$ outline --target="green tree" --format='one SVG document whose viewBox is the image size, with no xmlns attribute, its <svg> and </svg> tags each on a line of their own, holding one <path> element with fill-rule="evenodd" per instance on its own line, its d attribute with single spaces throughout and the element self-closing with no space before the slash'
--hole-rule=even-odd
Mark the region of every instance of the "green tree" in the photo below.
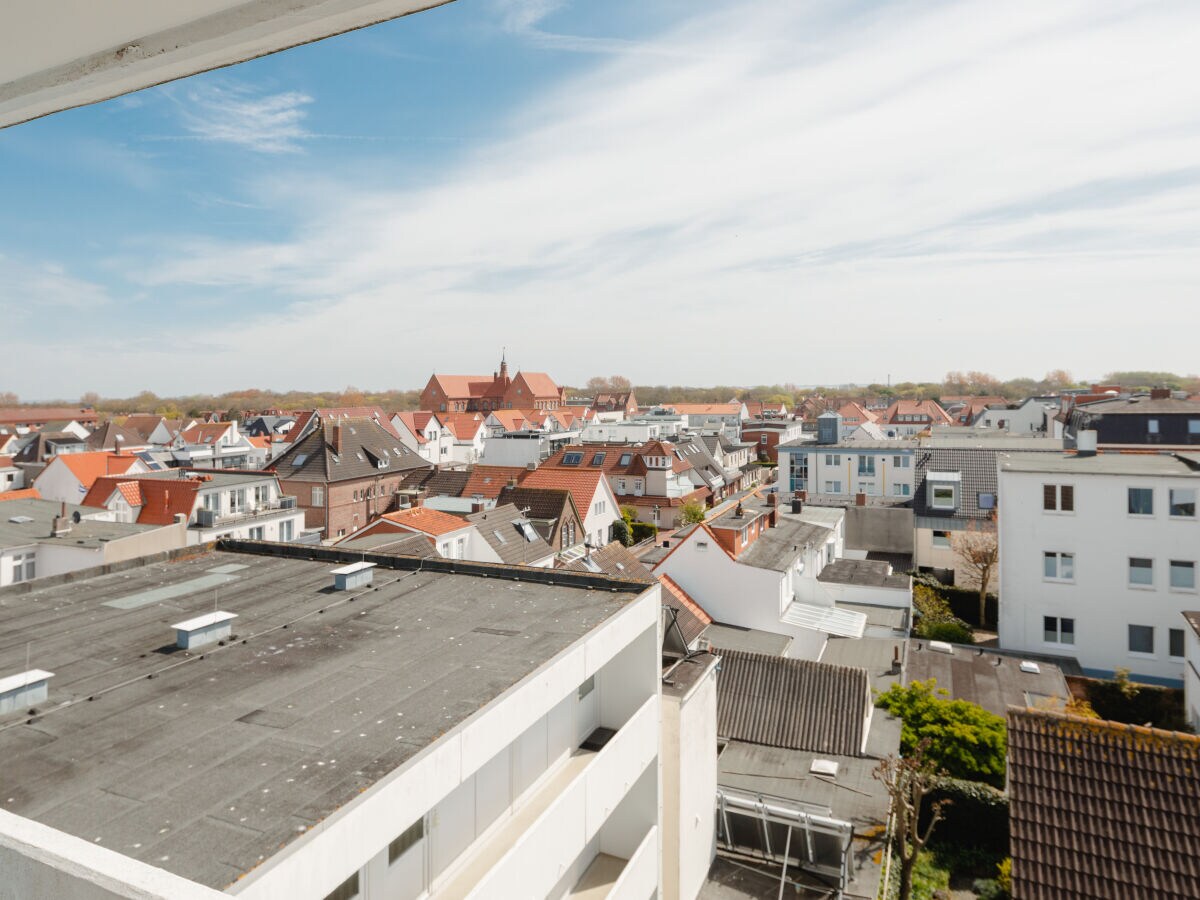
<svg viewBox="0 0 1200 900">
<path fill-rule="evenodd" d="M 624 546 L 631 546 L 633 542 L 632 530 L 628 522 L 623 518 L 619 518 L 613 522 L 612 530 L 613 540 L 618 541 Z"/>
<path fill-rule="evenodd" d="M 927 741 L 926 754 L 932 763 L 952 777 L 984 782 L 1003 788 L 1005 769 L 1006 739 L 1005 720 L 975 704 L 962 700 L 950 700 L 945 690 L 936 688 L 936 678 L 923 682 L 917 681 L 905 686 L 895 685 L 877 698 L 876 705 L 896 715 L 902 720 L 901 750 L 904 755 L 912 753 L 922 742 Z"/>
<path fill-rule="evenodd" d="M 707 511 L 704 505 L 698 501 L 692 500 L 683 504 L 680 509 L 680 525 L 689 525 L 702 523 L 706 519 Z"/>
</svg>

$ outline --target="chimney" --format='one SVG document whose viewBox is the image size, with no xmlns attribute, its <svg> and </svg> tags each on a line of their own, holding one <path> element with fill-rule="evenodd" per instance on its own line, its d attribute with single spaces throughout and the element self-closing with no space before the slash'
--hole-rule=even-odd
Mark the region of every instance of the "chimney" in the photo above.
<svg viewBox="0 0 1200 900">
<path fill-rule="evenodd" d="M 767 495 L 767 505 L 772 508 L 777 507 L 778 503 L 778 495 L 775 491 Z"/>
<path fill-rule="evenodd" d="M 1166 388 L 1153 388 L 1150 393 L 1150 399 L 1153 400 L 1170 399 L 1171 393 L 1170 389 Z"/>
<path fill-rule="evenodd" d="M 1085 457 L 1095 456 L 1097 452 L 1097 441 L 1098 435 L 1095 430 L 1084 429 L 1079 431 L 1076 438 L 1076 455 L 1080 457 Z"/>
<path fill-rule="evenodd" d="M 801 490 L 796 493 L 796 498 L 802 501 L 807 501 L 807 490 Z"/>
<path fill-rule="evenodd" d="M 777 525 L 777 508 L 773 502 L 769 508 L 768 519 L 769 527 L 774 529 Z"/>
<path fill-rule="evenodd" d="M 893 656 L 890 670 L 892 674 L 898 674 L 901 670 L 900 649 L 898 645 L 894 645 L 893 652 Z"/>
<path fill-rule="evenodd" d="M 471 513 L 480 513 L 484 511 L 484 503 L 477 501 L 471 503 Z"/>
<path fill-rule="evenodd" d="M 792 514 L 800 514 L 803 510 L 804 498 L 799 495 L 804 492 L 797 492 L 792 501 L 791 506 L 791 510 Z"/>
<path fill-rule="evenodd" d="M 744 511 L 743 506 L 740 499 L 734 511 L 734 517 L 739 518 L 744 518 Z"/>
<path fill-rule="evenodd" d="M 867 501 L 865 492 L 858 492 L 855 496 L 855 505 L 861 507 L 866 506 Z"/>
<path fill-rule="evenodd" d="M 332 445 L 334 454 L 340 457 L 342 454 L 342 427 L 339 423 L 332 427 Z"/>
</svg>

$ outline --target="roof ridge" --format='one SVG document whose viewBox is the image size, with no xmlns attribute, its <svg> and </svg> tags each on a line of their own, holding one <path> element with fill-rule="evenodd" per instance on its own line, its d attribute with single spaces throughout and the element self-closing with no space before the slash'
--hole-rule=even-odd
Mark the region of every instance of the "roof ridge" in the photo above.
<svg viewBox="0 0 1200 900">
<path fill-rule="evenodd" d="M 1078 715 L 1056 710 L 1027 707 L 1016 707 L 1013 712 L 1014 718 L 1023 717 L 1075 723 L 1095 732 L 1104 732 L 1115 735 L 1139 735 L 1145 737 L 1169 738 L 1181 744 L 1192 744 L 1200 751 L 1200 735 L 1164 729 Z"/>
</svg>

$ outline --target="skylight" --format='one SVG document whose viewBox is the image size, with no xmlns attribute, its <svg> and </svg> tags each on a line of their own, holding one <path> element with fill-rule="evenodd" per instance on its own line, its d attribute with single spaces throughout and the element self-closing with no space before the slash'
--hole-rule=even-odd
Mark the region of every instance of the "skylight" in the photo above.
<svg viewBox="0 0 1200 900">
<path fill-rule="evenodd" d="M 495 536 L 500 543 L 506 543 L 506 540 L 500 530 L 494 530 L 493 532 Z"/>
<path fill-rule="evenodd" d="M 361 461 L 365 461 L 365 457 L 363 453 L 360 451 L 356 451 L 356 455 L 360 460 Z"/>
<path fill-rule="evenodd" d="M 308 458 L 308 454 L 298 454 L 293 461 L 293 467 L 299 467 L 304 465 Z"/>
<path fill-rule="evenodd" d="M 591 462 L 591 466 L 598 466 L 602 465 L 604 461 L 606 456 L 606 452 L 598 452 L 593 455 Z"/>
<path fill-rule="evenodd" d="M 623 453 L 619 460 L 619 466 L 627 466 L 631 463 L 632 457 L 632 453 Z"/>
<path fill-rule="evenodd" d="M 537 535 L 531 523 L 527 521 L 521 520 L 515 523 L 522 534 L 528 542 L 532 542 L 537 539 Z"/>
<path fill-rule="evenodd" d="M 579 452 L 569 452 L 564 455 L 562 463 L 566 466 L 577 466 L 581 464 L 583 459 L 583 453 Z"/>
</svg>

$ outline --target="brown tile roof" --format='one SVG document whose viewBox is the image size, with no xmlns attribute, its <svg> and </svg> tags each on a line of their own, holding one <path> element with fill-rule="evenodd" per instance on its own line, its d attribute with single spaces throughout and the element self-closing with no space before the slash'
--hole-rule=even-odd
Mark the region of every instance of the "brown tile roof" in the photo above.
<svg viewBox="0 0 1200 900">
<path fill-rule="evenodd" d="M 519 483 L 530 472 L 524 467 L 516 467 L 476 465 L 471 470 L 468 478 L 458 496 L 465 497 L 481 496 L 488 499 L 495 499 L 500 493 L 514 479 Z"/>
<path fill-rule="evenodd" d="M 862 756 L 866 726 L 865 721 L 872 703 L 868 672 L 864 669 L 713 647 L 713 652 L 721 657 L 721 672 L 718 681 L 718 735 L 723 738 L 782 748 L 848 756 Z"/>
<path fill-rule="evenodd" d="M 117 425 L 110 421 L 101 426 L 85 439 L 89 448 L 95 450 L 114 450 L 119 448 L 139 448 L 147 446 L 146 440 L 137 430 Z"/>
<path fill-rule="evenodd" d="M 232 426 L 233 422 L 216 422 L 196 425 L 181 432 L 179 437 L 188 444 L 209 444 L 214 443 L 227 434 Z"/>
<path fill-rule="evenodd" d="M 1200 898 L 1200 737 L 1039 710 L 1010 710 L 1008 721 L 1009 789 L 1014 896 L 1027 900 L 1083 900 L 1087 898 Z"/>
<path fill-rule="evenodd" d="M 590 568 L 579 559 L 561 566 L 564 570 L 584 572 L 600 572 L 613 577 L 639 579 L 653 584 L 655 577 L 621 542 L 613 541 L 602 547 L 591 552 L 590 559 L 596 568 Z"/>
<path fill-rule="evenodd" d="M 23 424 L 27 423 L 38 424 L 63 420 L 69 421 L 73 420 L 82 423 L 93 423 L 99 420 L 95 410 L 91 408 L 65 407 L 14 407 L 12 408 L 0 408 L 0 424 Z"/>
<path fill-rule="evenodd" d="M 705 627 L 714 621 L 711 617 L 682 587 L 669 576 L 664 574 L 659 576 L 659 580 L 662 585 L 662 600 L 664 604 L 673 608 L 678 612 L 677 622 L 683 634 L 685 642 L 689 645 L 704 631 Z"/>
</svg>

